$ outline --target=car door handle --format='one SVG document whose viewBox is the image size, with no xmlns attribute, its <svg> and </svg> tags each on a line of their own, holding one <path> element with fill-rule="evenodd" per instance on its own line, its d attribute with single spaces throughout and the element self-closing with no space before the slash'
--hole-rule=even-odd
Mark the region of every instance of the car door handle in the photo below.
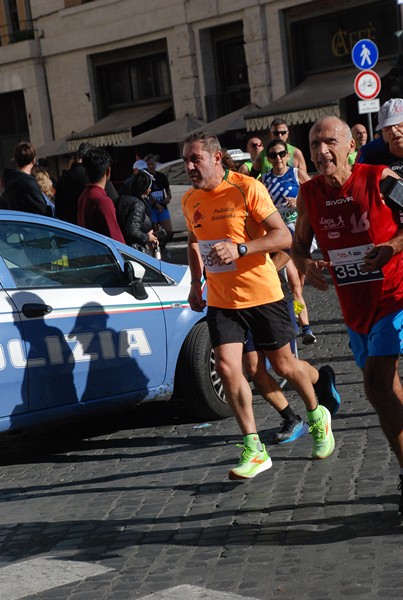
<svg viewBox="0 0 403 600">
<path fill-rule="evenodd" d="M 52 312 L 53 308 L 49 305 L 36 303 L 27 303 L 22 306 L 22 313 L 28 318 L 34 318 L 43 316 Z"/>
</svg>

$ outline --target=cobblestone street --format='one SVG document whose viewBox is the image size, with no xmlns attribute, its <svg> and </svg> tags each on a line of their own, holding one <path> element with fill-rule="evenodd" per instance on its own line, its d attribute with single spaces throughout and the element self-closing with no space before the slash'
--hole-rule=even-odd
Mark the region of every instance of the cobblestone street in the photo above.
<svg viewBox="0 0 403 600">
<path fill-rule="evenodd" d="M 332 424 L 337 445 L 334 454 L 324 461 L 312 461 L 309 435 L 294 443 L 269 447 L 274 467 L 249 482 L 229 482 L 227 472 L 238 460 L 240 436 L 234 419 L 199 424 L 186 417 L 183 407 L 157 404 L 141 407 L 130 415 L 117 415 L 24 438 L 16 436 L 1 439 L 0 582 L 1 600 L 126 600 L 223 599 L 288 600 L 359 600 L 403 598 L 402 527 L 397 512 L 398 466 L 380 429 L 376 415 L 363 396 L 362 378 L 347 347 L 347 337 L 333 290 L 324 295 L 306 287 L 306 298 L 318 344 L 300 348 L 300 356 L 318 366 L 329 363 L 335 369 L 342 405 Z M 277 414 L 256 396 L 256 413 L 263 441 L 281 424 Z M 286 387 L 286 394 L 297 413 L 305 414 L 301 400 Z"/>
</svg>

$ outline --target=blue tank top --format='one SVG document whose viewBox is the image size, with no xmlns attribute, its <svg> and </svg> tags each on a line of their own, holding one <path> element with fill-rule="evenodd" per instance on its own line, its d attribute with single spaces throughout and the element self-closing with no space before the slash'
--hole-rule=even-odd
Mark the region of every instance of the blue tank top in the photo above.
<svg viewBox="0 0 403 600">
<path fill-rule="evenodd" d="M 298 178 L 298 169 L 294 167 L 290 167 L 283 175 L 275 175 L 272 170 L 266 173 L 262 177 L 262 181 L 269 192 L 273 202 L 281 215 L 284 221 L 293 233 L 295 229 L 295 223 L 297 216 L 297 209 L 286 206 L 287 198 L 296 198 L 300 186 Z"/>
</svg>

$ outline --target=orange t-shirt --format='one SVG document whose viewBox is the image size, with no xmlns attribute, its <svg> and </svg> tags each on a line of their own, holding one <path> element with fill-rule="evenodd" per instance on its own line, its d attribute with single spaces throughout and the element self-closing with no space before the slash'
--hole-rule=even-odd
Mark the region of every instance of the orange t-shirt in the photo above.
<svg viewBox="0 0 403 600">
<path fill-rule="evenodd" d="M 207 299 L 209 306 L 234 309 L 251 307 L 277 301 L 283 298 L 283 294 L 277 273 L 268 253 L 247 254 L 229 265 L 220 266 L 208 264 L 208 253 L 211 246 L 218 241 L 229 240 L 237 244 L 266 235 L 266 231 L 260 223 L 277 211 L 264 185 L 253 178 L 236 172 L 226 171 L 226 175 L 220 184 L 212 191 L 206 191 L 199 189 L 191 189 L 182 197 L 182 207 L 189 229 L 196 236 L 206 271 L 208 284 Z"/>
</svg>

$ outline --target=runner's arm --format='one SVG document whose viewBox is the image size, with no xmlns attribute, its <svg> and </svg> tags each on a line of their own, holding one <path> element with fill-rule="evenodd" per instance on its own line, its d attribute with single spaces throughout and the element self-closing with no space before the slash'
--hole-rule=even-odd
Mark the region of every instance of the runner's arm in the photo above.
<svg viewBox="0 0 403 600">
<path fill-rule="evenodd" d="M 323 291 L 328 290 L 328 284 L 322 273 L 323 268 L 331 266 L 329 262 L 322 260 L 315 261 L 311 255 L 310 249 L 314 235 L 301 191 L 300 190 L 297 199 L 297 207 L 298 217 L 296 222 L 296 226 L 291 249 L 291 257 L 295 265 L 300 273 L 305 274 L 309 279 L 314 287 Z"/>
<path fill-rule="evenodd" d="M 197 312 L 201 312 L 205 308 L 206 302 L 202 296 L 202 287 L 203 265 L 198 245 L 197 239 L 193 232 L 189 231 L 188 238 L 188 248 L 187 252 L 188 256 L 188 262 L 191 274 L 191 286 L 188 298 L 191 309 Z"/>
<path fill-rule="evenodd" d="M 248 168 L 247 165 L 243 164 L 238 168 L 238 172 L 247 175 L 251 174 L 250 173 Z"/>
<path fill-rule="evenodd" d="M 301 184 L 311 179 L 311 178 L 304 168 L 298 168 L 298 179 L 300 184 Z"/>
<path fill-rule="evenodd" d="M 165 188 L 166 195 L 165 199 L 165 203 L 167 204 L 171 201 L 172 197 L 172 193 L 170 189 L 169 185 L 169 183 L 167 188 Z"/>
<path fill-rule="evenodd" d="M 259 173 L 262 171 L 262 159 L 261 154 L 259 154 L 252 164 L 252 168 Z"/>
<path fill-rule="evenodd" d="M 279 212 L 277 211 L 273 213 L 262 222 L 262 225 L 266 231 L 266 235 L 256 239 L 247 242 L 248 252 L 259 252 L 263 251 L 272 253 L 282 250 L 288 250 L 291 246 L 292 240 L 292 236 L 288 228 L 285 224 Z"/>
<path fill-rule="evenodd" d="M 278 251 L 290 248 L 292 240 L 291 234 L 281 217 L 277 210 L 260 223 L 266 231 L 265 234 L 257 238 L 245 241 L 244 244 L 247 248 L 247 254 L 262 253 L 274 253 Z M 223 241 L 213 245 L 209 254 L 211 260 L 213 264 L 228 264 L 240 258 L 237 244 L 229 240 Z"/>
<path fill-rule="evenodd" d="M 390 261 L 392 257 L 403 251 L 403 228 L 400 228 L 398 232 L 387 242 L 374 246 L 364 259 L 364 263 L 362 270 L 366 272 L 370 272 L 375 271 L 385 266 Z"/>
<path fill-rule="evenodd" d="M 305 159 L 300 149 L 296 148 L 295 149 L 293 157 L 293 165 L 296 167 L 305 171 L 307 170 L 306 163 Z"/>
<path fill-rule="evenodd" d="M 387 242 L 374 246 L 364 259 L 364 265 L 361 269 L 366 272 L 371 272 L 379 269 L 386 265 L 393 256 L 403 251 L 403 228 L 401 226 L 397 233 Z M 383 180 L 387 177 L 392 177 L 396 179 L 400 179 L 398 175 L 389 168 L 385 168 L 382 173 L 381 180 Z"/>
</svg>

